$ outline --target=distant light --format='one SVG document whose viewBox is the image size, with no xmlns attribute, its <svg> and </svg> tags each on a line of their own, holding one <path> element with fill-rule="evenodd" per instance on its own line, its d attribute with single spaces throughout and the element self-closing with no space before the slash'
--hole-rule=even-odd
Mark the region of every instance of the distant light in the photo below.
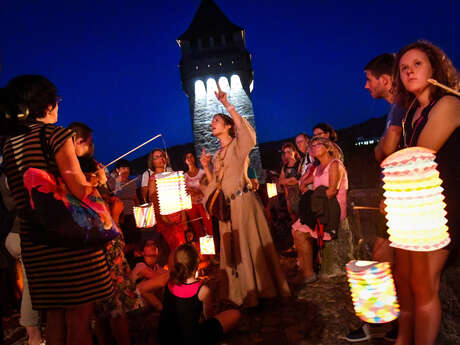
<svg viewBox="0 0 460 345">
<path fill-rule="evenodd" d="M 235 74 L 231 76 L 231 89 L 233 90 L 237 90 L 242 88 L 242 86 L 241 81 L 239 76 Z"/>
<path fill-rule="evenodd" d="M 250 86 L 249 90 L 250 88 L 250 92 L 252 92 L 254 87 L 254 80 L 252 80 Z"/>
<path fill-rule="evenodd" d="M 230 88 L 230 86 L 227 78 L 225 77 L 220 77 L 219 80 L 219 85 L 224 92 L 229 92 Z"/>
<path fill-rule="evenodd" d="M 209 78 L 206 83 L 207 91 L 207 98 L 210 99 L 214 99 L 215 97 L 214 92 L 218 91 L 217 90 L 217 85 L 215 79 L 211 78 Z"/>
<path fill-rule="evenodd" d="M 209 69 L 211 66 L 210 64 L 207 65 Z"/>
<path fill-rule="evenodd" d="M 219 62 L 219 66 L 222 66 L 224 64 L 221 62 Z"/>
<path fill-rule="evenodd" d="M 195 67 L 196 70 L 199 70 L 199 66 L 197 64 Z"/>
<path fill-rule="evenodd" d="M 234 60 L 232 60 L 231 63 L 234 64 Z"/>
<path fill-rule="evenodd" d="M 205 98 L 206 96 L 206 91 L 204 83 L 202 80 L 197 80 L 195 83 L 195 98 L 199 99 L 200 98 Z"/>
</svg>

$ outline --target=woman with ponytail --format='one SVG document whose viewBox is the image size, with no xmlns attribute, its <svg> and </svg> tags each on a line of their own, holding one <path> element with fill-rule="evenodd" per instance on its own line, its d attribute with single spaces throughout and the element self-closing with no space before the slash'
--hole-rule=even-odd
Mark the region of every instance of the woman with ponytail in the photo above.
<svg viewBox="0 0 460 345">
<path fill-rule="evenodd" d="M 159 341 L 161 345 L 166 344 L 215 344 L 226 332 L 235 327 L 241 316 L 240 312 L 235 309 L 227 310 L 216 315 L 212 316 L 212 301 L 211 290 L 196 278 L 199 261 L 199 254 L 194 246 L 187 244 L 183 244 L 177 248 L 174 254 L 170 280 L 165 291 L 163 306 L 159 322 Z M 200 322 L 201 314 L 204 314 L 204 321 Z"/>
</svg>

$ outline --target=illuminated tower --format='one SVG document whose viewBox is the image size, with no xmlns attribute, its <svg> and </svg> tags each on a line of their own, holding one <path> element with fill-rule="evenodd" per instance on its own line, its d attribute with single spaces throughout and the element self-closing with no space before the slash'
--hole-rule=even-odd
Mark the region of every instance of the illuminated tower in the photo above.
<svg viewBox="0 0 460 345">
<path fill-rule="evenodd" d="M 202 0 L 200 5 L 188 29 L 177 40 L 182 52 L 180 68 L 183 89 L 189 98 L 189 102 L 193 128 L 195 151 L 200 156 L 203 145 L 209 152 L 216 152 L 218 145 L 218 140 L 212 136 L 210 125 L 213 116 L 217 113 L 227 113 L 225 109 L 217 100 L 214 93 L 217 89 L 216 82 L 220 85 L 223 91 L 227 92 L 229 100 L 240 114 L 244 117 L 255 127 L 251 96 L 253 85 L 253 71 L 251 65 L 251 57 L 245 46 L 245 33 L 243 29 L 231 22 L 212 0 Z M 251 164 L 256 170 L 259 177 L 263 178 L 259 151 L 257 145 L 250 154 Z"/>
</svg>

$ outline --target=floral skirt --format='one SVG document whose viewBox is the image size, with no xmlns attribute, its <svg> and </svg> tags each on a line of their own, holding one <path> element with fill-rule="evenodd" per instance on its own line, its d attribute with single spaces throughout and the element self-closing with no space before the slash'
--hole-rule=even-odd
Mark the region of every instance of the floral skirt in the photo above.
<svg viewBox="0 0 460 345">
<path fill-rule="evenodd" d="M 97 318 L 103 318 L 114 317 L 125 314 L 125 313 L 139 308 L 143 306 L 143 301 L 136 290 L 135 284 L 131 279 L 131 270 L 125 257 L 123 251 L 125 245 L 123 240 L 120 236 L 106 244 L 105 252 L 113 284 L 114 292 L 111 297 L 96 303 L 95 304 L 95 314 Z"/>
</svg>

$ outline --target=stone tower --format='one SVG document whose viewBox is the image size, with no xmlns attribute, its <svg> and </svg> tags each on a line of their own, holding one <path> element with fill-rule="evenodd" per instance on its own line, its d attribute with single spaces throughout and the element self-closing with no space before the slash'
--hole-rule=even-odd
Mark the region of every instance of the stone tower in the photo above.
<svg viewBox="0 0 460 345">
<path fill-rule="evenodd" d="M 251 98 L 251 93 L 253 86 L 253 71 L 251 65 L 251 56 L 246 49 L 245 40 L 245 30 L 231 22 L 212 0 L 202 0 L 200 5 L 189 27 L 177 40 L 182 52 L 180 67 L 182 86 L 189 99 L 189 103 L 192 121 L 195 148 L 197 155 L 201 155 L 203 145 L 208 152 L 215 152 L 218 147 L 218 140 L 212 136 L 210 125 L 213 117 L 217 113 L 228 113 L 225 109 L 217 100 L 214 93 L 217 89 L 217 81 L 223 91 L 227 92 L 229 100 L 240 114 L 244 117 L 255 127 L 254 115 Z M 250 154 L 251 164 L 256 170 L 259 177 L 263 180 L 262 169 L 259 150 L 257 145 Z"/>
</svg>

